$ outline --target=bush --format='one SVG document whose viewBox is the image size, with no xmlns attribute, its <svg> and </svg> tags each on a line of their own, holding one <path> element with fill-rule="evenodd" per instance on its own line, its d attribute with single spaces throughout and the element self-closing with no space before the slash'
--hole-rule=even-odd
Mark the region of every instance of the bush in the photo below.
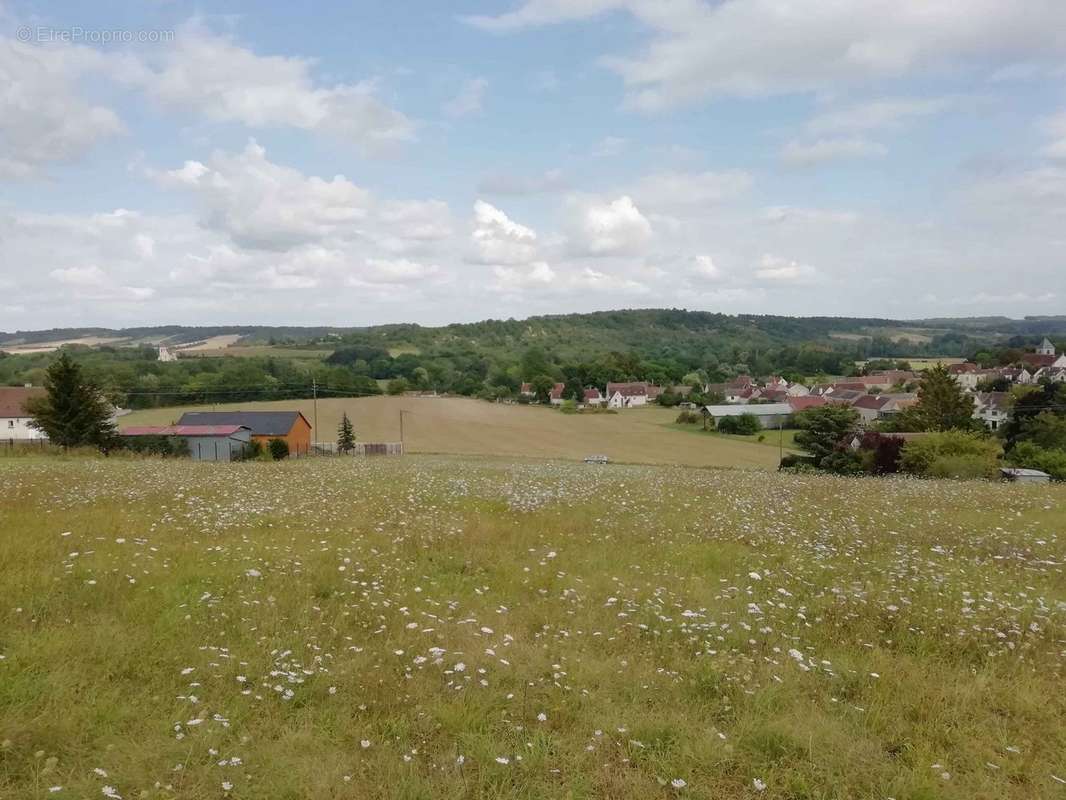
<svg viewBox="0 0 1066 800">
<path fill-rule="evenodd" d="M 559 407 L 560 412 L 566 414 L 573 414 L 577 413 L 577 405 L 575 401 L 571 399 L 562 401 Z"/>
<path fill-rule="evenodd" d="M 900 462 L 901 471 L 921 476 L 970 478 L 977 477 L 994 477 L 997 473 L 1000 450 L 998 443 L 973 433 L 958 431 L 948 431 L 940 433 L 931 433 L 920 438 L 910 440 L 903 447 Z"/>
<path fill-rule="evenodd" d="M 899 472 L 902 449 L 905 441 L 898 437 L 884 435 L 874 431 L 869 431 L 863 434 L 860 444 L 860 454 L 866 471 L 872 474 L 882 475 Z"/>
<path fill-rule="evenodd" d="M 388 382 L 386 390 L 389 395 L 400 395 L 409 390 L 409 385 L 406 379 L 402 378 L 395 378 Z"/>
<path fill-rule="evenodd" d="M 754 435 L 762 430 L 759 420 L 755 415 L 745 413 L 737 416 L 730 416 L 724 417 L 718 421 L 717 429 L 720 433 L 743 435 Z"/>
<path fill-rule="evenodd" d="M 780 470 L 810 471 L 815 470 L 817 466 L 813 457 L 796 454 L 788 454 L 781 458 L 779 466 Z"/>
<path fill-rule="evenodd" d="M 187 440 L 180 438 L 161 436 L 138 436 L 123 437 L 119 439 L 121 449 L 136 453 L 167 457 L 176 456 L 189 456 Z"/>
<path fill-rule="evenodd" d="M 688 410 L 684 410 L 680 412 L 675 421 L 676 424 L 699 424 L 702 418 L 701 414 L 697 412 Z"/>
<path fill-rule="evenodd" d="M 1013 466 L 1039 470 L 1047 473 L 1055 480 L 1066 481 L 1066 451 L 1043 448 L 1032 442 L 1025 441 L 1017 444 L 1009 454 L 1008 459 Z"/>
<path fill-rule="evenodd" d="M 937 478 L 968 479 L 994 478 L 997 471 L 995 462 L 989 463 L 988 459 L 975 455 L 954 455 L 952 456 L 942 456 L 935 459 L 929 467 L 927 476 Z"/>
<path fill-rule="evenodd" d="M 281 460 L 287 458 L 290 454 L 289 446 L 285 440 L 277 438 L 268 441 L 268 450 L 273 460 Z"/>
</svg>

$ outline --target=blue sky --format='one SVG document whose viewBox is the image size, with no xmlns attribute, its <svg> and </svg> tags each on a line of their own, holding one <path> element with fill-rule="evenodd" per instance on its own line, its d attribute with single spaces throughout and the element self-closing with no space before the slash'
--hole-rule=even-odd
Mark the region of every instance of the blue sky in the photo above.
<svg viewBox="0 0 1066 800">
<path fill-rule="evenodd" d="M 367 324 L 404 321 L 428 323 L 624 307 L 670 306 L 729 312 L 917 317 L 1066 313 L 1063 222 L 1066 206 L 1065 4 L 1048 0 L 516 0 L 501 2 L 372 2 L 302 6 L 276 3 L 34 3 L 0 0 L 0 330 L 76 325 L 231 323 Z M 127 41 L 102 41 L 107 31 L 125 32 Z"/>
</svg>

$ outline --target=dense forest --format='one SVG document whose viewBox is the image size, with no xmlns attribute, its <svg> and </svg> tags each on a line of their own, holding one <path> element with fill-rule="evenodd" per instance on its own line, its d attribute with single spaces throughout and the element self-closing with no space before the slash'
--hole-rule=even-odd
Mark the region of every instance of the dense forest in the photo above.
<svg viewBox="0 0 1066 800">
<path fill-rule="evenodd" d="M 781 374 L 793 380 L 854 373 L 856 360 L 962 356 L 990 364 L 1037 342 L 1043 335 L 1066 337 L 1066 317 L 1031 320 L 982 319 L 905 322 L 881 319 L 731 315 L 673 309 L 650 309 L 547 316 L 430 327 L 408 324 L 355 328 L 310 328 L 241 326 L 110 329 L 61 329 L 0 335 L 0 344 L 31 344 L 92 336 L 120 340 L 107 345 L 63 347 L 116 403 L 129 407 L 307 397 L 315 384 L 323 396 L 370 394 L 411 389 L 500 398 L 515 394 L 521 382 L 547 377 L 574 386 L 604 385 L 607 381 L 646 380 L 661 384 L 722 381 L 741 373 L 757 375 Z M 241 357 L 200 357 L 160 363 L 153 341 L 175 346 L 223 335 L 241 335 L 241 344 L 271 345 Z M 0 385 L 40 384 L 52 353 L 0 355 Z M 322 349 L 323 359 L 289 357 L 310 346 Z"/>
</svg>

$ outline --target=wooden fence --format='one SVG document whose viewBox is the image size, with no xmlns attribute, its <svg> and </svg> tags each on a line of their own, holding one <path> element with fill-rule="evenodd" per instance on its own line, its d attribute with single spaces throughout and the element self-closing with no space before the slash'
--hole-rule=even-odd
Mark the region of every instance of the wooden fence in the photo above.
<svg viewBox="0 0 1066 800">
<path fill-rule="evenodd" d="M 389 442 L 379 443 L 357 442 L 352 450 L 346 452 L 338 450 L 336 443 L 329 442 L 313 444 L 312 454 L 336 456 L 340 455 L 363 456 L 372 456 L 381 455 L 396 456 L 404 454 L 404 447 L 403 443 Z"/>
</svg>

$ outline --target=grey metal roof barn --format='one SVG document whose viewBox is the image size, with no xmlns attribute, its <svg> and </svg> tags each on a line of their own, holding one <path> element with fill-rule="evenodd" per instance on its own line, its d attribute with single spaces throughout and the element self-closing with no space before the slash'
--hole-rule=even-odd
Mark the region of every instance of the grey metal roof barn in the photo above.
<svg viewBox="0 0 1066 800">
<path fill-rule="evenodd" d="M 303 415 L 297 411 L 241 411 L 237 412 L 187 412 L 181 416 L 178 425 L 237 425 L 249 428 L 255 436 L 272 436 L 283 437 L 290 433 L 297 419 Z"/>
<path fill-rule="evenodd" d="M 792 406 L 788 403 L 770 403 L 766 404 L 731 404 L 709 405 L 703 407 L 705 412 L 715 417 L 736 416 L 747 414 L 762 417 L 766 416 L 787 415 L 792 414 Z"/>
<path fill-rule="evenodd" d="M 790 403 L 768 403 L 764 404 L 734 404 L 712 405 L 703 406 L 701 410 L 704 415 L 718 419 L 723 417 L 747 415 L 755 416 L 763 428 L 769 428 L 784 424 L 791 416 L 793 412 Z"/>
</svg>

